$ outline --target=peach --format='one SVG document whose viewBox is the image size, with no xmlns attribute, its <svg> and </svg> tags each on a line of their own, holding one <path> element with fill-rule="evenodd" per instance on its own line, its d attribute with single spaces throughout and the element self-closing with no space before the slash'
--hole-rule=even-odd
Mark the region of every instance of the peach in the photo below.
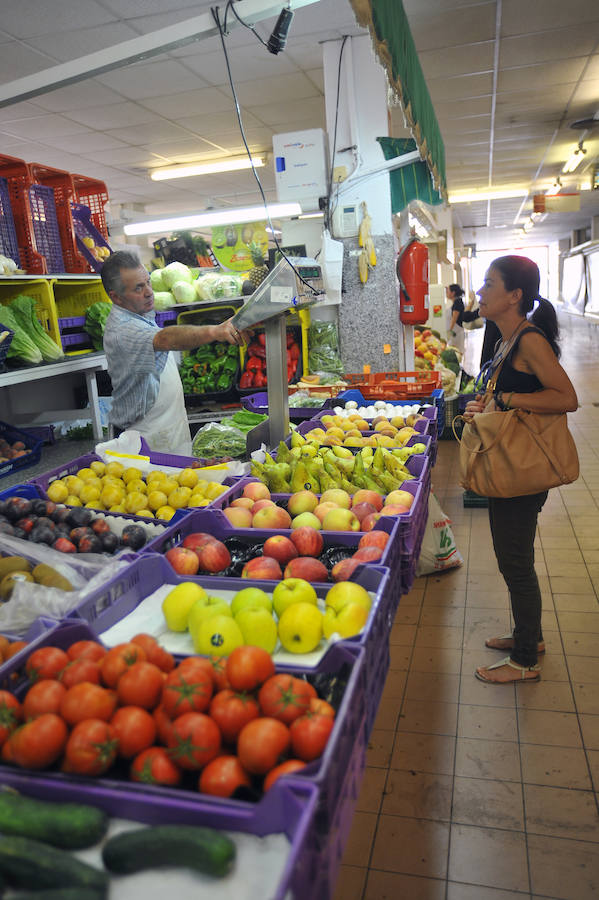
<svg viewBox="0 0 599 900">
<path fill-rule="evenodd" d="M 253 502 L 252 513 L 255 514 L 265 507 L 272 506 L 276 506 L 275 502 L 270 499 L 261 499 Z"/>
<path fill-rule="evenodd" d="M 396 504 L 386 504 L 381 511 L 381 514 L 387 516 L 394 516 L 404 514 L 409 512 L 409 507 L 403 506 Z"/>
<path fill-rule="evenodd" d="M 318 505 L 319 501 L 317 496 L 314 492 L 307 490 L 302 490 L 291 495 L 287 504 L 287 509 L 290 515 L 294 517 L 305 512 L 313 512 Z"/>
<path fill-rule="evenodd" d="M 352 503 L 350 495 L 344 490 L 337 488 L 325 490 L 320 499 L 320 503 L 333 503 L 335 506 L 349 509 Z"/>
<path fill-rule="evenodd" d="M 385 500 L 385 505 L 399 505 L 407 507 L 409 509 L 412 505 L 414 501 L 414 496 L 409 492 L 405 490 L 397 489 L 388 494 Z"/>
<path fill-rule="evenodd" d="M 330 511 L 336 509 L 341 509 L 335 503 L 331 502 L 321 502 L 314 510 L 313 514 L 323 523 L 326 516 Z"/>
<path fill-rule="evenodd" d="M 235 499 L 231 501 L 230 506 L 236 508 L 245 508 L 250 510 L 255 506 L 255 501 L 248 497 L 241 497 Z"/>
</svg>

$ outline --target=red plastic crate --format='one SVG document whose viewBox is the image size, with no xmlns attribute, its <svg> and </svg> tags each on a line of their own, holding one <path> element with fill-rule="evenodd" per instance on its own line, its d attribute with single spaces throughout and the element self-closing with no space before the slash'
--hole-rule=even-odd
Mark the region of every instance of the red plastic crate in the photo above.
<svg viewBox="0 0 599 900">
<path fill-rule="evenodd" d="M 38 163 L 31 163 L 29 167 L 35 182 L 45 186 L 53 188 L 56 202 L 56 210 L 64 260 L 65 272 L 79 274 L 83 273 L 87 274 L 92 271 L 87 261 L 77 248 L 76 237 L 71 206 L 71 202 L 75 200 L 75 189 L 72 177 L 69 172 L 52 168 Z"/>
<path fill-rule="evenodd" d="M 99 180 L 85 176 L 73 173 L 72 176 L 75 192 L 75 198 L 76 202 L 84 205 L 90 209 L 92 222 L 95 227 L 107 241 L 108 238 L 108 232 L 105 213 L 105 205 L 110 201 L 105 183 Z"/>
<path fill-rule="evenodd" d="M 29 274 L 46 274 L 48 270 L 45 257 L 38 251 L 33 225 L 30 196 L 30 189 L 34 183 L 29 166 L 21 159 L 0 154 L 0 176 L 6 179 L 10 204 L 12 210 L 20 260 L 20 266 Z"/>
</svg>

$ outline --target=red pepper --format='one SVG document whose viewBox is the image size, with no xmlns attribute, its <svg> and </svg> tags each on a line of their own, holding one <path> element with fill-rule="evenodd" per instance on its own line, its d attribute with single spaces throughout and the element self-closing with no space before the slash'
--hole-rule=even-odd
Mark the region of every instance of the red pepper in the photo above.
<svg viewBox="0 0 599 900">
<path fill-rule="evenodd" d="M 250 356 L 246 365 L 246 371 L 259 371 L 263 368 L 263 363 L 261 359 L 257 357 Z"/>
<path fill-rule="evenodd" d="M 287 347 L 289 348 L 294 341 L 295 339 L 294 334 L 292 330 L 288 330 L 287 332 L 286 339 Z"/>
<path fill-rule="evenodd" d="M 254 375 L 254 386 L 258 387 L 262 387 L 267 385 L 267 380 L 266 375 L 260 372 L 256 372 Z"/>
<path fill-rule="evenodd" d="M 239 382 L 240 388 L 248 388 L 252 386 L 253 374 L 251 371 L 247 371 L 242 374 Z"/>
<path fill-rule="evenodd" d="M 266 337 L 264 332 L 257 334 L 257 336 L 258 342 L 263 346 L 265 346 L 266 341 Z"/>
<path fill-rule="evenodd" d="M 296 361 L 300 358 L 300 349 L 297 343 L 293 343 L 289 349 L 290 354 L 292 359 Z"/>
</svg>

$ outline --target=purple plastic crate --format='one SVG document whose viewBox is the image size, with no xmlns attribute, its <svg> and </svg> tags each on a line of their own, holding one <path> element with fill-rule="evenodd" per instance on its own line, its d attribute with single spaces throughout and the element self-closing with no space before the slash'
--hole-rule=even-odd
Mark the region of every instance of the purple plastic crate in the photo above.
<svg viewBox="0 0 599 900">
<path fill-rule="evenodd" d="M 84 257 L 94 272 L 100 272 L 103 264 L 103 260 L 98 260 L 84 242 L 84 238 L 89 237 L 93 239 L 95 245 L 107 248 L 112 253 L 110 246 L 104 237 L 91 221 L 91 211 L 86 205 L 71 202 L 72 219 L 76 240 L 78 250 Z"/>
<path fill-rule="evenodd" d="M 59 624 L 56 620 L 46 617 L 39 617 L 32 624 L 23 636 L 2 632 L 10 640 L 22 640 L 26 642 L 27 646 L 6 661 L 0 664 L 0 689 L 17 693 L 20 686 L 28 683 L 28 679 L 24 674 L 24 665 L 29 655 L 39 647 L 48 645 L 52 643 L 48 636 L 56 630 Z"/>
<path fill-rule="evenodd" d="M 29 188 L 29 196 L 32 220 L 37 252 L 43 255 L 46 259 L 48 273 L 64 273 L 65 269 L 60 234 L 57 216 L 54 189 L 49 186 L 34 184 Z"/>
<path fill-rule="evenodd" d="M 0 344 L 0 372 L 6 371 L 6 361 L 9 349 L 15 334 L 13 330 L 2 324 L 2 332 L 5 336 Z"/>
<path fill-rule="evenodd" d="M 325 409 L 332 409 L 332 400 L 328 398 L 323 401 L 321 405 L 313 407 L 289 407 L 289 414 L 291 421 L 301 421 L 314 418 L 320 412 Z M 268 396 L 267 392 L 259 392 L 254 394 L 248 395 L 241 399 L 242 406 L 252 412 L 263 414 L 268 413 Z"/>
<path fill-rule="evenodd" d="M 35 439 L 51 445 L 56 442 L 53 425 L 42 425 L 38 426 L 28 426 L 26 427 L 22 426 L 21 430 L 28 434 Z"/>
<path fill-rule="evenodd" d="M 297 430 L 300 434 L 304 435 L 315 427 L 323 427 L 322 416 L 331 414 L 331 410 L 323 410 L 311 419 L 299 424 Z M 413 426 L 416 431 L 421 435 L 428 435 L 431 422 L 427 417 L 426 419 L 419 419 Z M 378 433 L 372 429 L 367 431 L 361 432 L 364 437 L 370 437 Z"/>
<path fill-rule="evenodd" d="M 31 451 L 23 456 L 0 463 L 0 479 L 11 474 L 17 470 L 29 467 L 36 464 L 40 461 L 42 452 L 42 441 L 37 439 L 36 437 L 6 423 L 0 421 L 0 438 L 3 438 L 11 444 L 20 441 Z"/>
<path fill-rule="evenodd" d="M 18 244 L 15 228 L 12 208 L 10 202 L 10 196 L 7 179 L 0 176 L 0 251 L 3 255 L 12 259 L 19 268 L 20 266 L 20 260 Z"/>
</svg>

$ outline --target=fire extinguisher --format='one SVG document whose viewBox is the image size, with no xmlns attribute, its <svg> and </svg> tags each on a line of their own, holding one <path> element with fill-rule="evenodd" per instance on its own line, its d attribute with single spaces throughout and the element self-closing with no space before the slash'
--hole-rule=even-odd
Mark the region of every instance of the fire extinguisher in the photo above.
<svg viewBox="0 0 599 900">
<path fill-rule="evenodd" d="M 400 319 L 403 324 L 412 325 L 425 324 L 428 318 L 429 310 L 429 255 L 427 246 L 413 236 L 399 253 L 397 262 L 396 271 L 400 286 Z"/>
</svg>

